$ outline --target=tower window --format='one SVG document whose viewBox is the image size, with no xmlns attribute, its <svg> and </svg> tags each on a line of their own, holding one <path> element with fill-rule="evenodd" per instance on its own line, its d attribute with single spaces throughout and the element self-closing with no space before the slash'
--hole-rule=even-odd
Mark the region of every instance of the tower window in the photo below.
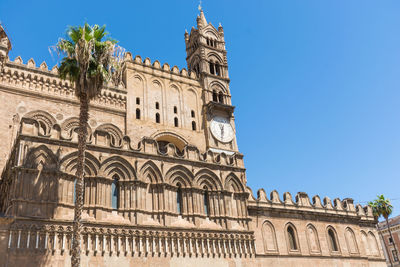
<svg viewBox="0 0 400 267">
<path fill-rule="evenodd" d="M 210 73 L 213 74 L 215 74 L 214 68 L 214 64 L 215 63 L 211 62 L 209 64 L 210 69 Z"/>
<path fill-rule="evenodd" d="M 195 118 L 195 111 L 193 110 L 191 110 L 191 117 L 194 118 Z"/>
<path fill-rule="evenodd" d="M 139 105 L 140 103 L 140 98 L 138 96 L 136 99 L 136 104 Z"/>
<path fill-rule="evenodd" d="M 159 109 L 159 102 L 156 102 L 155 104 L 155 108 L 158 109 Z"/>
<path fill-rule="evenodd" d="M 221 91 L 218 95 L 218 101 L 219 103 L 223 103 L 223 94 Z"/>
<path fill-rule="evenodd" d="M 160 123 L 160 114 L 158 113 L 156 113 L 156 123 Z"/>
<path fill-rule="evenodd" d="M 215 70 L 217 75 L 220 76 L 221 76 L 220 68 L 219 64 L 215 64 Z"/>
<path fill-rule="evenodd" d="M 141 113 L 139 108 L 137 108 L 136 111 L 136 119 L 140 119 L 140 114 L 141 116 L 140 112 Z"/>
<path fill-rule="evenodd" d="M 213 100 L 214 102 L 218 102 L 218 96 L 216 91 L 214 89 L 213 92 Z"/>
<path fill-rule="evenodd" d="M 176 116 L 174 119 L 174 126 L 177 127 L 179 126 L 178 122 L 178 118 Z"/>
<path fill-rule="evenodd" d="M 196 131 L 196 122 L 194 121 L 192 121 L 192 130 L 195 131 Z"/>
<path fill-rule="evenodd" d="M 210 41 L 207 37 L 206 41 L 207 45 L 210 45 Z"/>
<path fill-rule="evenodd" d="M 205 185 L 203 189 L 205 190 L 203 196 L 203 200 L 204 212 L 207 217 L 209 217 L 210 213 L 209 204 L 209 197 L 208 190 L 206 186 Z"/>
<path fill-rule="evenodd" d="M 288 226 L 287 230 L 288 238 L 289 242 L 290 250 L 298 250 L 297 242 L 294 230 L 292 226 Z"/>
<path fill-rule="evenodd" d="M 177 187 L 178 185 L 177 194 L 177 210 L 178 214 L 182 214 L 183 210 L 182 195 L 181 185 L 178 182 Z"/>
<path fill-rule="evenodd" d="M 177 107 L 175 105 L 173 109 L 175 114 L 177 114 Z"/>
<path fill-rule="evenodd" d="M 112 208 L 114 209 L 118 209 L 119 207 L 119 181 L 118 176 L 115 175 L 113 178 L 113 181 L 111 185 L 112 201 L 111 200 Z"/>
</svg>

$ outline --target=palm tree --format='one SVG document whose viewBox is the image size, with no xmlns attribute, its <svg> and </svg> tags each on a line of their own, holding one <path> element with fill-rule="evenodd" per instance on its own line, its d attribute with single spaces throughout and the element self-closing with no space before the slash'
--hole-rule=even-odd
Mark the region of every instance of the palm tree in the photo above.
<svg viewBox="0 0 400 267">
<path fill-rule="evenodd" d="M 372 202 L 367 203 L 371 206 L 374 216 L 378 217 L 378 219 L 381 215 L 385 219 L 390 237 L 393 243 L 394 248 L 397 254 L 398 252 L 395 242 L 394 241 L 389 223 L 389 217 L 392 213 L 393 207 L 390 202 L 390 200 L 385 198 L 383 194 L 382 195 L 378 195 L 376 199 Z M 388 255 L 388 256 L 390 260 L 390 255 Z M 384 241 L 385 245 L 386 247 L 386 243 Z"/>
<path fill-rule="evenodd" d="M 104 84 L 110 81 L 119 82 L 123 59 L 123 49 L 116 45 L 116 41 L 112 39 L 105 39 L 108 34 L 105 30 L 105 26 L 100 27 L 97 25 L 91 26 L 86 23 L 82 26 L 69 27 L 65 38 L 60 38 L 55 47 L 56 52 L 63 56 L 59 68 L 59 77 L 62 79 L 68 79 L 74 84 L 76 97 L 80 100 L 80 107 L 78 137 L 78 151 L 75 192 L 75 203 L 73 227 L 73 238 L 71 262 L 72 267 L 80 267 L 81 242 L 81 231 L 82 225 L 81 218 L 83 203 L 84 168 L 87 133 L 87 128 L 89 113 L 89 102 L 97 96 Z"/>
</svg>

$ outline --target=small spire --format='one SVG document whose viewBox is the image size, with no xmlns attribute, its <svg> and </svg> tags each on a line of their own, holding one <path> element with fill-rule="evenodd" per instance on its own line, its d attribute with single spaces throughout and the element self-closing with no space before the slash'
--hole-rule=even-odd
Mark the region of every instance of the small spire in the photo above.
<svg viewBox="0 0 400 267">
<path fill-rule="evenodd" d="M 204 26 L 208 25 L 207 24 L 207 23 L 203 10 L 200 10 L 200 17 Z"/>
</svg>

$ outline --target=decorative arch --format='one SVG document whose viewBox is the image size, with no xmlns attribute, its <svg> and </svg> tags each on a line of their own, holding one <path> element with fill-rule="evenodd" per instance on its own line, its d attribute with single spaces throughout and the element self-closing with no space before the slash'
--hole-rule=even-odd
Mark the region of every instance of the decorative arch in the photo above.
<svg viewBox="0 0 400 267">
<path fill-rule="evenodd" d="M 224 189 L 233 192 L 244 192 L 244 187 L 242 183 L 241 183 L 239 179 L 234 173 L 230 173 L 225 180 Z"/>
<path fill-rule="evenodd" d="M 76 134 L 79 127 L 79 118 L 77 117 L 73 117 L 66 119 L 61 125 L 61 137 L 64 139 L 71 140 L 73 137 L 74 132 L 76 132 Z M 92 130 L 88 124 L 87 125 L 87 130 L 88 134 L 87 141 L 90 142 L 91 142 L 92 138 Z"/>
<path fill-rule="evenodd" d="M 368 241 L 368 237 L 366 233 L 363 231 L 361 231 L 361 237 L 364 248 L 365 254 L 366 256 L 370 256 L 371 255 L 371 251 L 370 246 Z"/>
<path fill-rule="evenodd" d="M 321 253 L 321 249 L 319 240 L 318 233 L 315 227 L 315 226 L 310 223 L 310 224 L 307 225 L 306 230 L 307 241 L 308 241 L 310 253 Z"/>
<path fill-rule="evenodd" d="M 223 60 L 218 54 L 214 52 L 211 52 L 207 54 L 207 58 L 210 60 L 214 60 L 214 62 L 216 62 L 220 64 L 223 64 Z"/>
<path fill-rule="evenodd" d="M 140 172 L 140 176 L 139 179 L 151 183 L 159 183 L 163 181 L 161 172 L 160 171 L 156 164 L 152 161 L 147 161 L 141 168 L 139 174 Z"/>
<path fill-rule="evenodd" d="M 289 253 L 292 252 L 300 252 L 300 248 L 298 238 L 297 230 L 295 226 L 290 222 L 288 222 L 285 227 L 285 233 L 287 244 L 287 246 Z"/>
<path fill-rule="evenodd" d="M 181 151 L 183 151 L 184 147 L 189 144 L 188 143 L 183 137 L 174 132 L 170 131 L 166 132 L 165 131 L 161 132 L 158 132 L 152 135 L 152 139 L 153 138 L 159 142 L 160 141 L 162 141 L 167 143 L 171 143 L 175 145 L 175 147 Z"/>
<path fill-rule="evenodd" d="M 210 36 L 210 34 L 212 38 L 219 39 L 218 32 L 212 27 L 208 27 L 208 25 L 207 25 L 205 30 L 204 30 L 203 34 L 206 35 Z"/>
<path fill-rule="evenodd" d="M 116 174 L 121 180 L 131 180 L 136 179 L 136 173 L 134 169 L 130 163 L 126 160 L 123 158 L 119 156 L 113 156 L 109 158 L 102 162 L 100 170 L 100 173 L 104 175 L 109 178 L 113 178 Z"/>
<path fill-rule="evenodd" d="M 186 167 L 179 165 L 177 165 L 168 170 L 165 176 L 165 181 L 170 184 L 175 185 L 179 184 L 183 187 L 191 187 L 192 185 L 193 176 L 192 172 L 187 169 Z"/>
<path fill-rule="evenodd" d="M 276 238 L 275 229 L 272 223 L 271 222 L 266 220 L 267 221 L 264 221 L 261 228 L 262 238 L 263 238 L 264 252 L 269 253 L 279 252 L 278 251 L 277 240 Z"/>
<path fill-rule="evenodd" d="M 220 180 L 216 174 L 211 171 L 207 169 L 202 169 L 196 173 L 194 181 L 194 184 L 200 188 L 202 188 L 205 186 L 210 190 L 214 190 L 214 191 L 222 189 L 222 185 L 220 181 Z"/>
<path fill-rule="evenodd" d="M 370 250 L 371 255 L 374 256 L 379 256 L 379 246 L 376 238 L 373 232 L 369 231 L 368 234 L 368 242 Z"/>
<path fill-rule="evenodd" d="M 353 230 L 349 227 L 348 226 L 345 230 L 345 235 L 348 248 L 350 254 L 359 254 L 359 251 L 355 235 Z"/>
<path fill-rule="evenodd" d="M 218 92 L 221 91 L 225 94 L 229 93 L 228 92 L 224 85 L 220 82 L 218 81 L 215 81 L 211 82 L 209 86 L 211 86 L 209 87 L 218 91 Z"/>
<path fill-rule="evenodd" d="M 331 253 L 340 253 L 340 247 L 336 230 L 335 229 L 333 226 L 329 225 L 326 229 L 326 230 L 328 245 L 329 248 Z"/>
<path fill-rule="evenodd" d="M 30 149 L 27 154 L 24 165 L 28 168 L 32 168 L 36 169 L 39 166 L 44 169 L 55 170 L 57 169 L 57 157 L 58 156 L 54 155 L 53 151 L 44 145 L 40 145 L 40 146 L 33 148 Z"/>
<path fill-rule="evenodd" d="M 50 135 L 50 132 L 53 127 L 56 123 L 57 122 L 55 118 L 52 115 L 45 111 L 40 110 L 36 110 L 28 113 L 23 116 L 23 118 L 27 118 L 35 120 L 38 122 L 39 130 L 39 135 L 48 136 Z"/>
<path fill-rule="evenodd" d="M 98 127 L 97 127 L 95 132 L 104 132 L 108 134 L 110 139 L 110 142 L 111 146 L 116 147 L 120 147 L 122 146 L 123 134 L 121 130 L 116 126 L 114 124 L 108 123 L 107 124 L 103 124 Z"/>
<path fill-rule="evenodd" d="M 74 152 L 69 154 L 62 159 L 60 163 L 61 168 L 60 166 L 61 171 L 74 175 L 76 174 L 77 162 L 77 156 L 78 152 Z M 87 152 L 85 152 L 85 161 L 84 172 L 86 176 L 97 176 L 98 172 L 100 168 L 100 162 L 91 154 Z"/>
</svg>

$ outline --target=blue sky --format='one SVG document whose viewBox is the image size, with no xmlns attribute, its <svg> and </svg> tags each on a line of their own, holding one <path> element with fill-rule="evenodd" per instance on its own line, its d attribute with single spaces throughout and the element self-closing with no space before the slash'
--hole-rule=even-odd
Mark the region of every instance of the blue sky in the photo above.
<svg viewBox="0 0 400 267">
<path fill-rule="evenodd" d="M 332 198 L 352 197 L 357 202 L 365 202 L 382 193 L 391 198 L 395 208 L 394 214 L 400 214 L 400 144 L 400 1 L 352 0 L 323 1 L 319 0 L 256 0 L 238 1 L 226 0 L 216 1 L 204 0 L 203 6 L 207 19 L 217 26 L 220 21 L 224 27 L 235 114 L 239 149 L 245 156 L 248 182 L 255 194 L 258 188 L 264 188 L 268 192 L 277 189 L 281 196 L 286 190 L 294 195 L 299 191 L 307 192 L 311 198 L 315 194 Z M 48 47 L 56 43 L 59 36 L 63 36 L 67 25 L 78 25 L 86 21 L 91 24 L 106 24 L 113 37 L 119 40 L 121 45 L 134 54 L 186 68 L 185 56 L 184 31 L 195 25 L 198 1 L 183 0 L 169 1 L 25 1 L 0 0 L 0 19 L 5 26 L 13 42 L 12 59 L 20 54 L 26 63 L 32 56 L 38 65 L 45 60 L 50 67 L 57 63 L 49 54 Z"/>
</svg>

